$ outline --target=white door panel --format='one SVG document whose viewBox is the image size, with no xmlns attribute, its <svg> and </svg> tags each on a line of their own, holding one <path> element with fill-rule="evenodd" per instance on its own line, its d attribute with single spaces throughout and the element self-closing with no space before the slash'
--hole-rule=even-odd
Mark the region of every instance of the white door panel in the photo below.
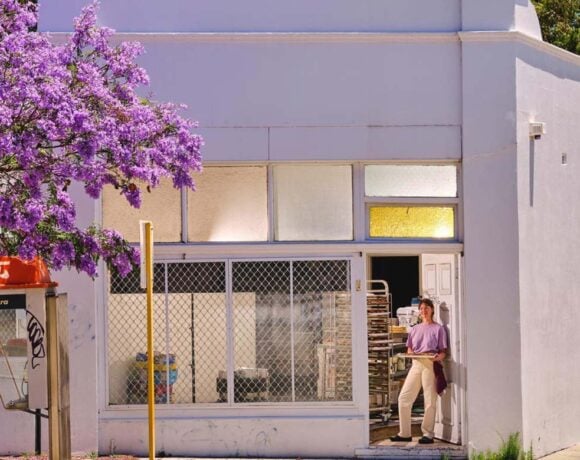
<svg viewBox="0 0 580 460">
<path fill-rule="evenodd" d="M 459 294 L 456 266 L 457 266 L 456 255 L 452 254 L 422 254 L 421 259 L 421 291 L 423 296 L 432 299 L 435 305 L 435 320 L 444 326 L 447 332 L 449 348 L 447 357 L 443 364 L 448 386 L 446 390 L 438 400 L 438 405 L 436 416 L 435 437 L 453 443 L 460 443 L 460 428 L 459 405 L 457 400 L 459 371 L 458 365 L 459 361 L 459 330 L 458 325 L 459 313 L 457 309 Z"/>
</svg>

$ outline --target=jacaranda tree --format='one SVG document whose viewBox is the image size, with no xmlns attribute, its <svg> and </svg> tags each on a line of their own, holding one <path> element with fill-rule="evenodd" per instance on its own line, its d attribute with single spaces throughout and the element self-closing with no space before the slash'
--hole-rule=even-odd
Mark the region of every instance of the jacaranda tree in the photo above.
<svg viewBox="0 0 580 460">
<path fill-rule="evenodd" d="M 196 125 L 178 115 L 179 106 L 153 102 L 140 96 L 136 90 L 148 83 L 147 73 L 135 62 L 143 48 L 137 43 L 124 43 L 114 46 L 109 41 L 113 31 L 96 25 L 96 3 L 86 7 L 75 21 L 74 31 L 64 44 L 53 44 L 46 35 L 33 31 L 38 20 L 35 4 L 15 0 L 0 0 L 0 254 L 29 259 L 41 257 L 52 270 L 70 266 L 95 277 L 99 258 L 122 274 L 127 274 L 138 262 L 138 251 L 127 243 L 118 232 L 94 226 L 79 229 L 75 217 L 75 207 L 68 190 L 72 183 L 80 183 L 91 198 L 98 199 L 104 186 L 113 186 L 135 207 L 140 207 L 142 190 L 155 188 L 163 177 L 171 178 L 175 187 L 194 187 L 192 173 L 201 170 L 200 150 L 202 139 L 190 131 Z"/>
</svg>

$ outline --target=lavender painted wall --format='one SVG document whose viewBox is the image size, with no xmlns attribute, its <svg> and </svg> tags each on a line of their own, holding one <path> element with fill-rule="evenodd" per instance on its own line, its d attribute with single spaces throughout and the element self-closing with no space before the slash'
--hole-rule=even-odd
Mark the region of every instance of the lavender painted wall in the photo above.
<svg viewBox="0 0 580 460">
<path fill-rule="evenodd" d="M 580 402 L 575 395 L 580 377 L 580 365 L 575 357 L 580 345 L 580 339 L 575 326 L 580 320 L 580 286 L 577 269 L 580 265 L 580 205 L 576 197 L 580 195 L 580 63 L 580 57 L 570 55 L 568 60 L 558 59 L 521 45 L 516 63 L 518 104 L 518 198 L 520 287 L 523 421 L 523 433 L 525 446 L 533 445 L 535 455 L 541 455 L 578 443 L 580 430 Z M 547 131 L 541 139 L 529 140 L 529 121 L 545 122 Z"/>
</svg>

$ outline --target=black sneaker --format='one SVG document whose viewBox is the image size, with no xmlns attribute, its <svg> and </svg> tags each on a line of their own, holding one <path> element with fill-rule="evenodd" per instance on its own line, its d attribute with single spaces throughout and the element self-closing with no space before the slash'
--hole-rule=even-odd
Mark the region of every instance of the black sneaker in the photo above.
<svg viewBox="0 0 580 460">
<path fill-rule="evenodd" d="M 412 441 L 412 437 L 402 437 L 398 435 L 394 435 L 396 436 L 391 436 L 390 439 L 393 442 L 410 442 Z"/>
<path fill-rule="evenodd" d="M 434 440 L 433 439 L 426 436 L 422 436 L 418 441 L 419 444 L 433 444 L 434 442 Z"/>
</svg>

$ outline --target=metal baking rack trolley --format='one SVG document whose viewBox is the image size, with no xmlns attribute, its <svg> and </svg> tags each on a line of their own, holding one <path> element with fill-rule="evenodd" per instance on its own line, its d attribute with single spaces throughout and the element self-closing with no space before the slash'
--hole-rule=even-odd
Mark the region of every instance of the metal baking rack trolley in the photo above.
<svg viewBox="0 0 580 460">
<path fill-rule="evenodd" d="M 368 367 L 369 389 L 369 408 L 371 423 L 386 422 L 391 415 L 389 394 L 391 345 L 392 341 L 390 334 L 389 326 L 392 317 L 391 310 L 392 301 L 387 282 L 382 280 L 367 280 L 367 316 L 368 338 Z"/>
</svg>

